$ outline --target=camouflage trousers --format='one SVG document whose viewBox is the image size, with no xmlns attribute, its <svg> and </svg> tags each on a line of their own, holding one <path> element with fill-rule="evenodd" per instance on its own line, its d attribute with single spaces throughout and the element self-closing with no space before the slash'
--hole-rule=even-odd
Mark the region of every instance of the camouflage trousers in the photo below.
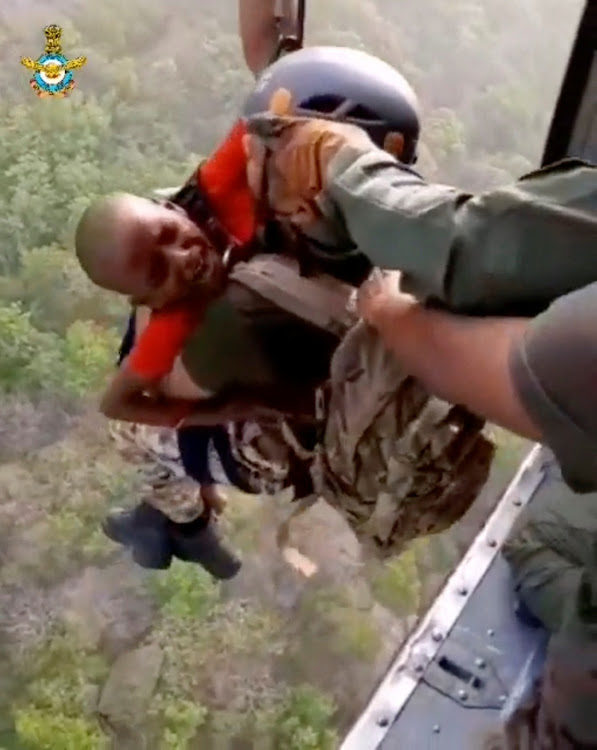
<svg viewBox="0 0 597 750">
<path fill-rule="evenodd" d="M 110 423 L 110 432 L 120 453 L 129 461 L 137 465 L 141 484 L 141 496 L 143 501 L 159 510 L 171 520 L 177 523 L 191 522 L 203 514 L 205 509 L 200 486 L 186 475 L 179 452 L 175 430 L 114 421 Z"/>
<path fill-rule="evenodd" d="M 551 634 L 541 683 L 533 700 L 519 712 L 508 728 L 509 750 L 579 750 L 597 747 L 597 494 L 575 495 L 565 484 L 552 456 L 546 454 L 546 478 L 514 529 L 503 551 L 512 569 L 516 591 L 526 606 L 542 623 Z"/>
</svg>

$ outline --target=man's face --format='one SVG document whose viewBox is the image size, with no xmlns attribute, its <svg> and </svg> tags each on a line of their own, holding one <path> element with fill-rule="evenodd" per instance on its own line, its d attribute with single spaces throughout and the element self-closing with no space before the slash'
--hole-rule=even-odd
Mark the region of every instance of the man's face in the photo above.
<svg viewBox="0 0 597 750">
<path fill-rule="evenodd" d="M 168 202 L 161 202 L 132 197 L 127 206 L 123 240 L 126 248 L 124 273 L 127 293 L 134 305 L 144 305 L 157 310 L 174 302 L 183 301 L 201 288 L 220 283 L 222 272 L 222 261 L 205 236 L 180 207 Z"/>
</svg>

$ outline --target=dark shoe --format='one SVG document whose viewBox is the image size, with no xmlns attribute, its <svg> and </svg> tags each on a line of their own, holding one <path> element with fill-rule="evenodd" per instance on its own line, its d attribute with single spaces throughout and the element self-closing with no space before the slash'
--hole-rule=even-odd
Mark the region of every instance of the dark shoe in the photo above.
<svg viewBox="0 0 597 750">
<path fill-rule="evenodd" d="M 135 562 L 142 567 L 148 569 L 166 569 L 170 566 L 172 559 L 172 551 L 168 535 L 168 520 L 160 511 L 145 503 L 141 504 L 130 510 L 114 510 L 103 520 L 102 527 L 105 534 L 113 541 L 130 549 Z"/>
<path fill-rule="evenodd" d="M 515 603 L 515 613 L 520 622 L 533 629 L 544 628 L 543 624 L 530 610 L 524 602 L 520 598 L 516 598 Z"/>
<path fill-rule="evenodd" d="M 169 536 L 174 556 L 185 562 L 193 562 L 200 565 L 217 580 L 227 580 L 233 578 L 239 571 L 242 566 L 242 561 L 223 545 L 216 532 L 214 522 L 206 522 L 203 518 L 191 523 L 181 524 L 169 523 Z"/>
</svg>

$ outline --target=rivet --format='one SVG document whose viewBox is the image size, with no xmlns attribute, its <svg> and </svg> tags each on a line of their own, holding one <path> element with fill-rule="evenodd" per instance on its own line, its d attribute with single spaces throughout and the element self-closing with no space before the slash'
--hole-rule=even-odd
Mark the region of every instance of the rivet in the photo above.
<svg viewBox="0 0 597 750">
<path fill-rule="evenodd" d="M 436 629 L 432 633 L 432 639 L 437 642 L 441 641 L 443 637 L 443 636 L 442 632 Z"/>
<path fill-rule="evenodd" d="M 468 696 L 467 692 L 461 689 L 461 690 L 458 691 L 458 696 L 462 701 L 466 701 L 468 697 Z"/>
<path fill-rule="evenodd" d="M 468 594 L 468 590 L 466 586 L 460 586 L 458 589 L 458 593 L 463 596 L 467 595 Z"/>
<path fill-rule="evenodd" d="M 497 546 L 497 542 L 495 539 L 492 539 L 488 540 L 488 545 L 489 547 L 494 548 Z"/>
<path fill-rule="evenodd" d="M 440 726 L 438 725 L 434 725 L 433 729 L 433 733 L 438 734 L 440 733 Z"/>
<path fill-rule="evenodd" d="M 420 673 L 424 671 L 424 669 L 423 665 L 419 664 L 415 666 L 415 672 Z"/>
<path fill-rule="evenodd" d="M 489 629 L 487 630 L 487 634 L 489 637 L 493 637 L 495 635 L 495 631 L 493 629 Z"/>
<path fill-rule="evenodd" d="M 380 728 L 384 728 L 390 725 L 390 719 L 386 716 L 382 716 L 378 718 L 377 723 Z"/>
<path fill-rule="evenodd" d="M 482 669 L 485 668 L 486 664 L 485 660 L 481 658 L 477 658 L 475 661 L 476 666 Z"/>
<path fill-rule="evenodd" d="M 513 502 L 514 505 L 520 507 L 522 505 L 522 501 L 519 499 L 515 499 Z"/>
<path fill-rule="evenodd" d="M 506 695 L 501 695 L 499 698 L 499 702 L 502 704 L 506 703 L 507 697 Z"/>
</svg>

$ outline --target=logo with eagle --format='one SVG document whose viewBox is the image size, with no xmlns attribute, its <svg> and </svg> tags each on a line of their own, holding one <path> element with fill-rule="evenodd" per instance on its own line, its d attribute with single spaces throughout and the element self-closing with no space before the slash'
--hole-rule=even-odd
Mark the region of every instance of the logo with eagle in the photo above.
<svg viewBox="0 0 597 750">
<path fill-rule="evenodd" d="M 53 24 L 44 28 L 44 34 L 46 38 L 44 53 L 36 60 L 25 57 L 21 58 L 20 63 L 34 74 L 30 81 L 31 87 L 40 98 L 49 97 L 65 97 L 76 86 L 72 71 L 82 67 L 86 64 L 87 58 L 83 56 L 69 60 L 62 54 L 61 38 L 63 30 L 58 26 Z"/>
</svg>

